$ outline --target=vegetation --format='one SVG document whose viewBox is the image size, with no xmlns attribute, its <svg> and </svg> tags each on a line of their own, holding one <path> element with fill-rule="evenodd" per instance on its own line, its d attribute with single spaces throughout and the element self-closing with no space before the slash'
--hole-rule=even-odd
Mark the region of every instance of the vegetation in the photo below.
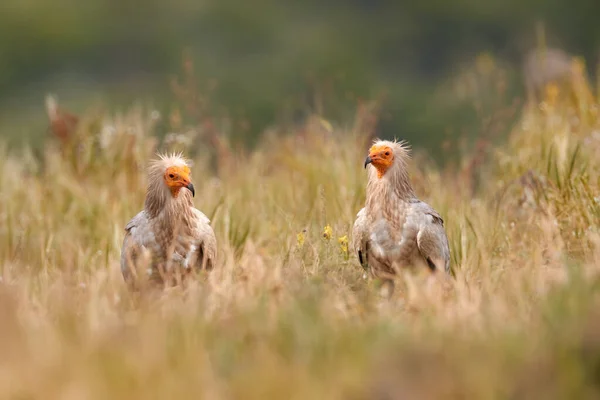
<svg viewBox="0 0 600 400">
<path fill-rule="evenodd" d="M 121 116 L 90 111 L 77 127 L 76 146 L 62 148 L 50 140 L 40 157 L 28 149 L 0 149 L 0 391 L 8 399 L 291 398 L 361 399 L 366 398 L 596 398 L 600 393 L 600 156 L 600 118 L 597 98 L 577 89 L 568 97 L 551 84 L 540 107 L 525 108 L 504 145 L 483 144 L 473 154 L 454 149 L 460 162 L 441 169 L 427 154 L 415 151 L 410 168 L 417 193 L 443 214 L 451 245 L 454 282 L 445 293 L 429 292 L 407 275 L 399 278 L 398 289 L 389 301 L 378 296 L 377 283 L 366 279 L 347 243 L 356 213 L 364 202 L 366 178 L 362 165 L 369 143 L 364 133 L 372 116 L 364 106 L 353 122 L 340 126 L 316 116 L 284 135 L 266 132 L 254 151 L 219 155 L 183 129 L 161 143 L 154 134 L 157 118 L 151 110 L 133 109 Z M 195 205 L 210 216 L 219 242 L 219 265 L 184 291 L 174 287 L 160 294 L 135 296 L 127 292 L 118 266 L 124 224 L 144 205 L 145 166 L 156 150 L 183 150 L 194 158 Z"/>
<path fill-rule="evenodd" d="M 184 49 L 195 62 L 199 82 L 210 87 L 217 113 L 245 123 L 246 128 L 234 130 L 235 139 L 253 145 L 259 136 L 275 120 L 302 119 L 307 111 L 321 113 L 329 119 L 345 120 L 357 99 L 381 96 L 385 99 L 378 133 L 389 138 L 396 133 L 435 154 L 438 161 L 447 155 L 438 146 L 449 128 L 452 135 L 466 133 L 475 138 L 481 116 L 472 112 L 472 103 L 455 101 L 437 102 L 438 92 L 448 93 L 447 86 L 477 54 L 488 50 L 507 70 L 505 81 L 508 101 L 523 93 L 521 71 L 523 56 L 538 43 L 535 25 L 539 20 L 546 26 L 548 47 L 558 47 L 596 63 L 600 46 L 600 2 L 593 0 L 550 1 L 536 0 L 456 0 L 450 3 L 444 0 L 330 0 L 325 6 L 322 1 L 240 0 L 111 1 L 39 0 L 4 0 L 0 22 L 0 134 L 19 144 L 25 135 L 31 143 L 39 143 L 45 122 L 41 100 L 47 91 L 56 93 L 62 102 L 79 112 L 100 101 L 119 111 L 139 100 L 151 100 L 158 110 L 167 114 L 171 109 L 168 75 L 178 74 Z"/>
</svg>

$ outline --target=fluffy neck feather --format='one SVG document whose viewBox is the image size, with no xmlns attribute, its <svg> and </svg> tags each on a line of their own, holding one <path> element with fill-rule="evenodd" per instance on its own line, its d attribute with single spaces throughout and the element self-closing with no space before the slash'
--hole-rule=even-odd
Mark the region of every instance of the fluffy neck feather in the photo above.
<svg viewBox="0 0 600 400">
<path fill-rule="evenodd" d="M 394 161 L 392 165 L 381 178 L 378 175 L 376 168 L 371 165 L 368 168 L 368 179 L 366 199 L 366 206 L 368 210 L 374 207 L 379 207 L 383 204 L 387 204 L 389 197 L 393 196 L 400 200 L 407 201 L 416 198 L 415 194 L 409 179 L 406 162 L 409 157 L 407 149 L 402 143 L 384 142 L 394 149 Z"/>
<path fill-rule="evenodd" d="M 187 210 L 193 207 L 192 193 L 185 189 L 180 190 L 177 197 L 173 197 L 171 192 L 164 182 L 162 175 L 155 178 L 151 179 L 148 184 L 145 202 L 145 209 L 152 219 L 161 216 L 174 220 L 179 215 L 185 215 Z"/>
</svg>

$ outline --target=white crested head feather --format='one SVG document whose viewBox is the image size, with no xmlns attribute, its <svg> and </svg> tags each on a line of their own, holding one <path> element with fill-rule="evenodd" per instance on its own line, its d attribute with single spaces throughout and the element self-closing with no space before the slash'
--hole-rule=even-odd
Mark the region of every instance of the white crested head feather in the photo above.
<svg viewBox="0 0 600 400">
<path fill-rule="evenodd" d="M 404 140 L 399 140 L 395 138 L 394 140 L 389 140 L 375 139 L 372 144 L 372 146 L 387 146 L 393 149 L 394 155 L 401 158 L 405 161 L 411 158 L 411 148 L 408 142 Z"/>
<path fill-rule="evenodd" d="M 179 153 L 158 153 L 156 154 L 158 158 L 155 159 L 150 162 L 148 171 L 151 178 L 157 175 L 162 176 L 166 169 L 170 167 L 177 166 L 190 166 L 190 161 L 185 158 L 181 152 Z"/>
</svg>

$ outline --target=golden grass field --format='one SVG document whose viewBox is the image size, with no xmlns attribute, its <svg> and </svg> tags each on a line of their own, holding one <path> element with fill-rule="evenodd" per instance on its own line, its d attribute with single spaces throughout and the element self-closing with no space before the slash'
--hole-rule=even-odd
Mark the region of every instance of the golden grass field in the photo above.
<svg viewBox="0 0 600 400">
<path fill-rule="evenodd" d="M 357 120 L 341 126 L 315 120 L 282 136 L 266 134 L 254 152 L 226 159 L 211 158 L 211 150 L 193 140 L 166 147 L 155 138 L 151 110 L 133 109 L 123 115 L 87 115 L 77 129 L 78 149 L 62 151 L 49 139 L 41 158 L 28 149 L 0 149 L 0 399 L 139 399 L 196 398 L 219 399 L 467 399 L 598 398 L 600 389 L 600 114 L 596 100 L 580 96 L 563 98 L 551 89 L 539 107 L 525 108 L 506 141 L 489 147 L 475 170 L 468 171 L 468 154 L 458 166 L 441 168 L 425 154 L 415 151 L 410 168 L 417 194 L 443 215 L 452 251 L 453 284 L 444 294 L 430 295 L 408 276 L 401 277 L 391 300 L 381 299 L 376 282 L 365 279 L 354 254 L 346 250 L 355 216 L 365 200 L 366 173 L 362 166 L 369 145 Z M 201 276 L 184 291 L 173 287 L 158 296 L 129 295 L 120 272 L 119 259 L 125 223 L 143 207 L 147 164 L 158 149 L 195 151 L 192 179 L 196 187 L 195 205 L 211 218 L 220 249 L 216 270 Z"/>
</svg>

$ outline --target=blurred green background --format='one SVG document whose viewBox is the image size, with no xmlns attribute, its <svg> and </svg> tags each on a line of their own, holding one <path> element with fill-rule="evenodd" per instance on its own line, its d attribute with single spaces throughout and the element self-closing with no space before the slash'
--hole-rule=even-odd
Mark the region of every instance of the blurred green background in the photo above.
<svg viewBox="0 0 600 400">
<path fill-rule="evenodd" d="M 521 67 L 524 54 L 537 44 L 536 24 L 543 23 L 547 43 L 585 57 L 593 74 L 600 49 L 600 0 L 420 0 L 331 0 L 327 1 L 241 0 L 112 1 L 104 0 L 3 0 L 0 11 L 0 135 L 13 143 L 27 142 L 38 143 L 46 134 L 45 93 L 56 93 L 61 105 L 77 113 L 100 103 L 112 111 L 124 110 L 138 100 L 166 115 L 178 105 L 169 83 L 172 76 L 181 75 L 184 52 L 193 57 L 198 86 L 210 100 L 214 114 L 245 121 L 244 129 L 231 128 L 232 137 L 250 145 L 269 125 L 291 123 L 314 111 L 333 121 L 347 121 L 360 99 L 382 99 L 381 119 L 376 132 L 383 137 L 401 137 L 441 155 L 440 144 L 447 138 L 478 135 L 483 118 L 523 97 Z M 476 96 L 469 96 L 459 89 L 461 77 L 483 62 L 502 72 L 498 76 L 491 71 Z M 487 84 L 502 82 L 501 90 Z"/>
</svg>

